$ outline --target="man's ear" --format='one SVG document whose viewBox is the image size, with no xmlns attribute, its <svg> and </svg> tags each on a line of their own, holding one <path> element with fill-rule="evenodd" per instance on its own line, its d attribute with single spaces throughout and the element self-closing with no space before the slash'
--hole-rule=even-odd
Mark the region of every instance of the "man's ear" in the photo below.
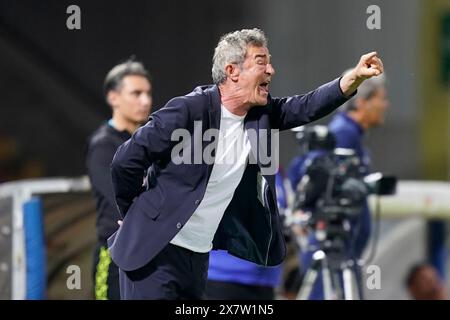
<svg viewBox="0 0 450 320">
<path fill-rule="evenodd" d="M 114 108 L 117 103 L 118 95 L 116 91 L 112 90 L 110 90 L 107 94 L 107 101 L 109 105 L 113 108 Z"/>
<path fill-rule="evenodd" d="M 225 70 L 227 77 L 231 79 L 233 82 L 237 82 L 239 77 L 240 71 L 239 67 L 235 64 L 228 64 L 227 66 L 226 64 Z"/>
</svg>

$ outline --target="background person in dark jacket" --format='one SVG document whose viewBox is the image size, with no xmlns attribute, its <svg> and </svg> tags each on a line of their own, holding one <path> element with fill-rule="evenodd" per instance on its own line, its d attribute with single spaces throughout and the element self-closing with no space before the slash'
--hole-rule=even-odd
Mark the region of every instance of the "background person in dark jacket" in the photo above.
<svg viewBox="0 0 450 320">
<path fill-rule="evenodd" d="M 97 217 L 96 221 L 97 239 L 98 240 L 94 255 L 94 263 L 95 299 L 120 299 L 118 272 L 118 268 L 110 258 L 107 248 L 107 238 L 117 230 L 118 226 L 117 222 L 120 218 L 120 214 L 115 203 L 110 171 L 110 165 L 117 148 L 124 142 L 130 138 L 140 125 L 147 121 L 151 110 L 152 103 L 151 84 L 148 72 L 141 63 L 130 60 L 116 66 L 107 74 L 104 84 L 105 97 L 112 110 L 112 118 L 107 122 L 101 125 L 92 135 L 89 140 L 86 161 L 89 176 L 96 201 Z"/>
</svg>

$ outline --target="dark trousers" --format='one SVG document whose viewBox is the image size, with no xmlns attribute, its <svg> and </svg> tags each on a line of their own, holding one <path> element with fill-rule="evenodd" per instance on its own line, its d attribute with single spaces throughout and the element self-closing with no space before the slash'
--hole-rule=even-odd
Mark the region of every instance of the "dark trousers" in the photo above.
<svg viewBox="0 0 450 320">
<path fill-rule="evenodd" d="M 93 272 L 94 290 L 94 296 L 96 300 L 120 300 L 119 275 L 119 270 L 117 266 L 111 259 L 109 253 L 107 249 L 106 243 L 97 243 L 94 254 Z"/>
<path fill-rule="evenodd" d="M 274 287 L 265 286 L 251 285 L 229 282 L 218 281 L 208 280 L 206 293 L 207 299 L 214 300 L 274 300 Z"/>
<path fill-rule="evenodd" d="M 204 299 L 209 259 L 209 253 L 198 253 L 170 244 L 168 244 L 162 251 L 145 266 L 137 270 L 129 271 L 119 270 L 121 299 L 128 300 L 139 300 L 143 299 L 156 300 L 199 299 Z"/>
</svg>

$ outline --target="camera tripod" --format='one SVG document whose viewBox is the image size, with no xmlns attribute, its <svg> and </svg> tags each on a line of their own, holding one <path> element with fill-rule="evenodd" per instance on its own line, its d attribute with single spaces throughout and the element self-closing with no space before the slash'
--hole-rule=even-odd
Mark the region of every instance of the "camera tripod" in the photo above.
<svg viewBox="0 0 450 320">
<path fill-rule="evenodd" d="M 298 224 L 306 230 L 310 231 L 296 238 L 301 252 L 307 253 L 308 257 L 305 263 L 308 267 L 297 295 L 297 300 L 307 300 L 311 298 L 311 293 L 316 292 L 319 285 L 323 292 L 323 300 L 354 300 L 363 299 L 362 274 L 361 270 L 364 263 L 355 256 L 355 245 L 360 226 L 359 222 L 354 221 L 360 211 L 352 208 L 344 210 L 339 206 L 326 205 L 322 203 L 314 215 L 310 213 Z"/>
<path fill-rule="evenodd" d="M 330 262 L 325 250 L 319 249 L 313 253 L 312 259 L 312 263 L 306 273 L 299 291 L 297 297 L 298 300 L 307 300 L 309 297 L 320 274 L 322 277 L 322 284 L 325 300 L 356 300 L 361 299 L 360 293 L 362 291 L 358 282 L 355 270 L 358 266 L 356 262 L 351 259 L 334 264 Z"/>
</svg>

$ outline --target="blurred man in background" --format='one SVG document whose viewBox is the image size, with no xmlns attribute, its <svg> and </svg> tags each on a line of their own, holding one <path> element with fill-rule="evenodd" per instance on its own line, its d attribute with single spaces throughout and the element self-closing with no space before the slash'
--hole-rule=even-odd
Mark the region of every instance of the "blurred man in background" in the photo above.
<svg viewBox="0 0 450 320">
<path fill-rule="evenodd" d="M 363 140 L 365 134 L 369 129 L 383 125 L 385 112 L 389 105 L 386 92 L 384 75 L 380 76 L 371 78 L 361 84 L 356 95 L 341 107 L 342 111 L 337 113 L 329 124 L 328 129 L 333 135 L 335 144 L 335 148 L 344 148 L 354 150 L 355 154 L 359 159 L 361 166 L 363 170 L 362 175 L 366 175 L 370 173 L 370 158 L 368 150 L 364 147 Z M 346 249 L 349 256 L 356 261 L 360 259 L 367 244 L 370 236 L 371 226 L 371 215 L 366 201 L 360 215 L 352 224 L 350 239 Z M 306 169 L 305 168 L 313 156 L 319 156 L 321 152 L 315 151 L 305 156 L 296 157 L 292 162 L 288 170 L 288 176 L 293 190 L 297 190 L 298 185 Z M 322 279 L 318 278 L 315 283 L 310 299 L 323 299 Z M 312 259 L 312 251 L 302 251 L 301 264 L 305 270 L 311 265 Z M 318 245 L 314 233 L 309 233 L 308 238 L 310 247 Z"/>
<path fill-rule="evenodd" d="M 152 105 L 152 88 L 149 74 L 141 63 L 130 60 L 124 63 L 117 65 L 107 74 L 104 84 L 105 99 L 112 109 L 112 118 L 97 129 L 89 139 L 86 161 L 89 176 L 96 201 L 97 217 L 96 221 L 97 241 L 94 258 L 94 265 L 95 299 L 120 299 L 118 268 L 110 258 L 107 248 L 107 238 L 118 229 L 117 221 L 121 218 L 115 202 L 110 170 L 110 165 L 117 148 L 130 137 L 148 119 Z"/>
<path fill-rule="evenodd" d="M 426 263 L 421 263 L 416 265 L 415 265 L 409 270 L 406 281 L 406 285 L 409 293 L 412 299 L 417 300 L 447 300 L 448 296 L 446 288 L 441 280 L 435 267 L 430 264 Z"/>
</svg>

